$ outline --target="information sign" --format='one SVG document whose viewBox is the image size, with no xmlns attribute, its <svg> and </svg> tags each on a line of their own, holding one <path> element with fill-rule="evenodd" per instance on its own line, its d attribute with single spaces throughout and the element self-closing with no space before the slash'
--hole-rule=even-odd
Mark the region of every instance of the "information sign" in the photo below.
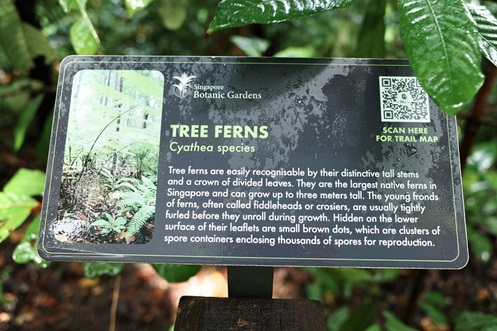
<svg viewBox="0 0 497 331">
<path fill-rule="evenodd" d="M 442 112 L 427 96 L 406 61 L 357 59 L 299 59 L 216 57 L 68 57 L 61 65 L 39 241 L 40 255 L 51 260 L 84 260 L 199 264 L 278 266 L 321 266 L 427 268 L 462 268 L 467 262 L 468 256 L 455 118 Z"/>
</svg>

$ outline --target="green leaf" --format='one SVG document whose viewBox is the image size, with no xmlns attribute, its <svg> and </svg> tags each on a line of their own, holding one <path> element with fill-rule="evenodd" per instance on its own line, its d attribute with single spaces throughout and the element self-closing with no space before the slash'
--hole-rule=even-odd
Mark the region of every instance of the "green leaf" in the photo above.
<svg viewBox="0 0 497 331">
<path fill-rule="evenodd" d="M 484 221 L 486 228 L 487 226 L 488 231 L 494 235 L 497 235 L 497 217 L 492 216 L 488 216 L 483 218 L 485 219 Z"/>
<path fill-rule="evenodd" d="M 58 0 L 60 6 L 63 8 L 64 12 L 68 13 L 69 12 L 74 10 L 75 11 L 79 11 L 80 6 L 83 6 L 83 9 L 86 5 L 87 0 Z"/>
<path fill-rule="evenodd" d="M 29 226 L 24 236 L 23 240 L 20 244 L 15 247 L 13 254 L 13 259 L 16 263 L 20 264 L 24 264 L 28 263 L 32 261 L 36 263 L 39 267 L 46 268 L 50 263 L 42 258 L 41 258 L 37 250 L 37 244 L 39 228 L 40 220 L 40 215 L 38 214 L 33 220 Z"/>
<path fill-rule="evenodd" d="M 306 58 L 313 57 L 314 55 L 314 51 L 313 47 L 289 47 L 285 49 L 274 54 L 274 57 L 297 57 Z"/>
<path fill-rule="evenodd" d="M 383 311 L 383 315 L 385 318 L 385 326 L 387 331 L 416 331 L 416 329 L 414 329 L 406 325 L 399 320 L 396 316 L 391 313 L 387 311 Z"/>
<path fill-rule="evenodd" d="M 40 225 L 40 221 L 41 217 L 38 213 L 34 218 L 33 220 L 28 227 L 25 233 L 23 238 L 23 242 L 35 242 L 38 238 Z"/>
<path fill-rule="evenodd" d="M 338 331 L 343 323 L 348 319 L 350 315 L 349 308 L 344 306 L 343 306 L 334 311 L 329 317 L 327 323 L 327 329 L 330 331 Z M 318 299 L 321 300 L 321 298 Z"/>
<path fill-rule="evenodd" d="M 111 225 L 108 221 L 101 219 L 100 219 L 90 224 L 92 225 L 89 226 L 98 226 L 109 227 Z"/>
<path fill-rule="evenodd" d="M 372 325 L 365 330 L 366 331 L 382 331 L 382 330 L 381 326 L 376 323 Z"/>
<path fill-rule="evenodd" d="M 39 56 L 45 56 L 45 63 L 50 63 L 58 57 L 55 52 L 51 47 L 47 38 L 43 35 L 41 31 L 34 27 L 28 24 L 23 23 L 24 32 L 29 49 L 29 53 L 32 59 L 34 59 Z"/>
<path fill-rule="evenodd" d="M 497 65 L 497 20 L 492 14 L 485 6 L 475 5 L 469 3 L 465 3 L 473 18 L 477 27 L 479 34 L 479 42 L 480 48 L 486 58 L 490 61 L 495 65 Z"/>
<path fill-rule="evenodd" d="M 10 234 L 10 232 L 14 230 L 18 227 L 23 224 L 23 223 L 31 213 L 31 210 L 40 204 L 36 200 L 28 196 L 9 192 L 0 192 L 0 242 L 4 241 Z"/>
<path fill-rule="evenodd" d="M 468 241 L 470 245 L 471 250 L 475 256 L 479 259 L 484 262 L 488 262 L 492 255 L 492 250 L 493 246 L 488 236 L 481 234 L 471 227 L 468 227 L 467 231 L 468 233 Z"/>
<path fill-rule="evenodd" d="M 16 246 L 16 247 L 13 253 L 13 259 L 16 263 L 21 264 L 25 264 L 37 258 L 36 250 L 34 250 L 30 242 L 23 242 Z"/>
<path fill-rule="evenodd" d="M 0 85 L 0 98 L 6 98 L 13 94 L 19 94 L 23 92 L 30 92 L 34 90 L 40 90 L 45 86 L 41 82 L 33 79 L 21 77 L 7 84 Z"/>
<path fill-rule="evenodd" d="M 38 170 L 34 170 L 22 168 L 21 167 L 14 175 L 5 186 L 4 189 L 5 192 L 14 193 L 21 195 L 31 196 L 35 196 L 42 195 L 44 190 L 45 175 L 42 171 Z"/>
<path fill-rule="evenodd" d="M 354 57 L 364 57 L 383 58 L 385 55 L 385 32 L 386 28 L 384 18 L 385 14 L 386 0 L 369 0 L 359 34 L 357 43 L 357 47 L 354 53 Z"/>
<path fill-rule="evenodd" d="M 163 25 L 166 29 L 171 30 L 178 30 L 182 26 L 186 19 L 188 6 L 188 0 L 159 0 L 158 4 L 159 8 L 158 12 L 162 20 Z"/>
<path fill-rule="evenodd" d="M 488 171 L 493 165 L 497 160 L 497 146 L 494 142 L 490 141 L 490 142 L 481 143 L 474 146 L 469 157 L 467 161 L 469 165 L 475 166 L 480 173 L 484 173 Z"/>
<path fill-rule="evenodd" d="M 8 57 L 15 67 L 22 69 L 31 68 L 34 64 L 30 55 L 28 45 L 24 31 L 22 22 L 17 11 L 13 1 L 11 0 L 2 0 L 0 4 L 0 44 Z"/>
<path fill-rule="evenodd" d="M 353 284 L 366 283 L 371 281 L 372 277 L 370 273 L 366 269 L 350 268 L 331 268 L 329 269 L 325 269 L 327 273 L 339 281 Z"/>
<path fill-rule="evenodd" d="M 131 17 L 138 12 L 142 10 L 148 6 L 151 2 L 153 0 L 125 0 L 124 4 L 128 14 L 130 18 Z"/>
<path fill-rule="evenodd" d="M 351 4 L 354 0 L 259 0 L 222 0 L 218 5 L 215 16 L 208 29 L 207 33 L 210 34 L 218 30 L 241 26 L 255 23 L 266 24 L 279 22 L 299 18 L 312 16 L 316 14 L 334 9 L 346 7 Z"/>
<path fill-rule="evenodd" d="M 497 316 L 493 315 L 490 315 L 478 312 L 464 312 L 455 318 L 455 331 L 497 331 Z"/>
<path fill-rule="evenodd" d="M 32 68 L 34 65 L 33 59 L 39 56 L 45 56 L 45 60 L 48 64 L 56 57 L 54 52 L 49 45 L 48 41 L 42 33 L 34 27 L 22 21 L 12 0 L 2 0 L 0 3 L 0 46 L 4 51 L 9 59 L 16 68 L 22 70 Z"/>
<path fill-rule="evenodd" d="M 497 190 L 497 171 L 490 169 L 484 176 L 485 178 L 494 189 Z"/>
<path fill-rule="evenodd" d="M 329 269 L 321 268 L 306 268 L 306 270 L 310 272 L 315 279 L 319 281 L 322 285 L 322 287 L 329 291 L 330 291 L 335 294 L 338 294 L 340 290 L 339 280 L 335 279 L 333 276 L 328 273 Z"/>
<path fill-rule="evenodd" d="M 372 271 L 373 273 L 372 277 L 375 282 L 386 282 L 394 279 L 400 275 L 401 271 L 400 269 L 376 269 Z"/>
<path fill-rule="evenodd" d="M 26 109 L 22 113 L 18 120 L 18 121 L 14 130 L 14 145 L 13 147 L 14 151 L 18 151 L 21 147 L 24 142 L 26 132 L 43 100 L 44 95 L 40 94 L 31 101 Z"/>
<path fill-rule="evenodd" d="M 374 304 L 370 302 L 365 304 L 360 307 L 352 314 L 350 316 L 342 325 L 339 330 L 342 331 L 348 331 L 352 330 L 357 331 L 361 331 L 365 330 L 375 323 L 376 308 Z"/>
<path fill-rule="evenodd" d="M 114 226 L 121 226 L 127 223 L 127 219 L 123 217 L 119 217 L 115 219 Z"/>
<path fill-rule="evenodd" d="M 69 10 L 69 6 L 66 0 L 58 0 L 59 4 L 62 8 L 65 13 L 67 13 Z"/>
<path fill-rule="evenodd" d="M 246 55 L 256 57 L 261 56 L 268 49 L 270 45 L 269 41 L 261 38 L 254 37 L 232 36 L 230 40 L 246 54 Z"/>
<path fill-rule="evenodd" d="M 435 305 L 439 307 L 443 307 L 447 306 L 447 300 L 445 296 L 440 292 L 436 291 L 430 291 L 425 294 L 425 295 L 422 301 L 423 302 L 429 303 Z"/>
<path fill-rule="evenodd" d="M 199 271 L 201 267 L 196 265 L 177 265 L 155 264 L 151 264 L 161 277 L 165 279 L 169 282 L 182 282 L 186 281 L 193 276 Z"/>
<path fill-rule="evenodd" d="M 419 304 L 419 307 L 430 317 L 434 320 L 441 323 L 446 323 L 447 319 L 444 313 L 442 308 L 444 308 L 447 304 L 445 296 L 441 293 L 436 291 L 430 291 L 424 297 Z"/>
<path fill-rule="evenodd" d="M 70 30 L 70 39 L 74 49 L 78 55 L 94 55 L 97 51 L 99 47 L 99 40 L 95 33 L 93 33 L 94 30 L 92 25 L 87 22 L 89 21 L 82 17 L 73 24 Z"/>
<path fill-rule="evenodd" d="M 306 293 L 306 297 L 311 300 L 321 300 L 323 296 L 323 288 L 320 284 L 312 282 L 307 284 L 306 283 L 305 289 Z"/>
<path fill-rule="evenodd" d="M 42 161 L 47 162 L 48 157 L 50 140 L 51 136 L 51 131 L 53 119 L 53 111 L 52 111 L 46 120 L 43 126 L 42 132 L 37 144 L 36 148 L 37 158 Z"/>
<path fill-rule="evenodd" d="M 398 0 L 399 6 L 401 36 L 411 65 L 422 86 L 443 111 L 449 114 L 455 114 L 470 102 L 482 84 L 484 78 L 480 70 L 481 62 L 481 53 L 479 49 L 476 26 L 467 13 L 466 9 L 461 1 L 411 0 Z"/>
<path fill-rule="evenodd" d="M 117 263 L 95 262 L 84 262 L 82 263 L 84 275 L 88 278 L 93 279 L 99 277 L 103 275 L 117 276 L 121 273 L 124 266 L 124 263 Z"/>
</svg>

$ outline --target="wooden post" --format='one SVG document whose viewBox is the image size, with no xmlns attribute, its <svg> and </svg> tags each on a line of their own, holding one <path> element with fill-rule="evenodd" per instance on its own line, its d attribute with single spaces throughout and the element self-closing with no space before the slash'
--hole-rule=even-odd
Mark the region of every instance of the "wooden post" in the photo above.
<svg viewBox="0 0 497 331">
<path fill-rule="evenodd" d="M 298 331 L 305 330 L 326 331 L 326 324 L 322 305 L 319 301 L 305 300 L 292 300 L 272 299 L 273 268 L 267 267 L 228 267 L 228 288 L 229 298 L 186 297 L 182 297 L 179 304 L 175 327 L 175 331 L 244 331 L 275 330 Z"/>
</svg>

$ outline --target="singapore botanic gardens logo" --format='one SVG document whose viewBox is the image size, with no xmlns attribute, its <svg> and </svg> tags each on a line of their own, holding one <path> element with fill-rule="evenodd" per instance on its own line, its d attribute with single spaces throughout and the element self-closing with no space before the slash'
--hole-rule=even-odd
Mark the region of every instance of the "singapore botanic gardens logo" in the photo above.
<svg viewBox="0 0 497 331">
<path fill-rule="evenodd" d="M 174 89 L 174 93 L 177 97 L 182 98 L 184 98 L 190 94 L 192 90 L 191 82 L 197 77 L 195 76 L 188 76 L 187 74 L 183 73 L 182 72 L 181 76 L 173 76 L 173 78 L 179 81 L 178 84 L 173 85 Z"/>
</svg>

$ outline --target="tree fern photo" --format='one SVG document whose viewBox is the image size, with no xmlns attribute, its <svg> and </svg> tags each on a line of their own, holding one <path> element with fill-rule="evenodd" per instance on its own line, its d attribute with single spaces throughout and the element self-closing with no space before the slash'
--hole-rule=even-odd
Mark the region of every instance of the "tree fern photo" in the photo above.
<svg viewBox="0 0 497 331">
<path fill-rule="evenodd" d="M 68 120 L 57 221 L 53 224 L 57 239 L 62 242 L 139 244 L 148 242 L 152 237 L 154 223 L 157 174 L 158 170 L 159 145 L 164 78 L 160 72 L 152 70 L 81 70 L 74 76 Z"/>
</svg>

